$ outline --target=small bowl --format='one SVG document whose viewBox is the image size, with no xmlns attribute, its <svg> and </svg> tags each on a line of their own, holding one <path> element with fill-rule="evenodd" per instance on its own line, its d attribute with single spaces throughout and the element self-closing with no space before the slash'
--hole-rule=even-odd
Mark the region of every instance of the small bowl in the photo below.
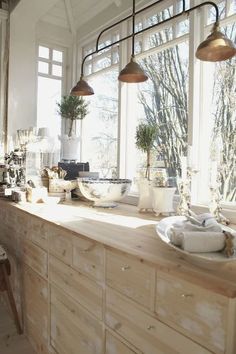
<svg viewBox="0 0 236 354">
<path fill-rule="evenodd" d="M 94 202 L 93 207 L 101 207 L 110 208 L 118 205 L 114 202 L 121 200 L 129 192 L 132 181 L 128 179 L 101 179 L 81 178 L 77 179 L 80 191 L 85 198 Z"/>
</svg>

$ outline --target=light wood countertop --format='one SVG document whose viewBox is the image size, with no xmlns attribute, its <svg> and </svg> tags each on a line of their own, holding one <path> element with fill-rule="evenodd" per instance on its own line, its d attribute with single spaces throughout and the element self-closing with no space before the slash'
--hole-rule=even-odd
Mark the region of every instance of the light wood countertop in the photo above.
<svg viewBox="0 0 236 354">
<path fill-rule="evenodd" d="M 0 200 L 0 208 L 13 207 L 23 212 L 30 214 L 61 227 L 68 229 L 75 235 L 81 235 L 87 237 L 103 244 L 144 260 L 155 264 L 161 270 L 174 274 L 180 274 L 184 278 L 219 293 L 233 298 L 236 297 L 236 261 L 220 265 L 200 263 L 194 264 L 188 259 L 184 259 L 182 254 L 169 247 L 160 240 L 156 234 L 155 227 L 160 219 L 151 214 L 138 213 L 137 207 L 120 203 L 116 208 L 112 209 L 93 208 L 84 202 L 75 201 L 70 204 L 47 205 L 43 204 L 17 204 L 4 200 Z"/>
</svg>

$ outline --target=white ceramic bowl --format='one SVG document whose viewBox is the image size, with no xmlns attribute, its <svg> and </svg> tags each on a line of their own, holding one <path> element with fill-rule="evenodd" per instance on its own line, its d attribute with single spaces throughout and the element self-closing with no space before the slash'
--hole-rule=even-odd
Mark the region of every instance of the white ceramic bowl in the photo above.
<svg viewBox="0 0 236 354">
<path fill-rule="evenodd" d="M 81 178 L 77 178 L 79 188 L 82 194 L 85 198 L 94 202 L 94 207 L 114 207 L 117 205 L 115 202 L 120 200 L 129 192 L 131 184 L 131 180 L 125 179 L 101 179 Z"/>
</svg>

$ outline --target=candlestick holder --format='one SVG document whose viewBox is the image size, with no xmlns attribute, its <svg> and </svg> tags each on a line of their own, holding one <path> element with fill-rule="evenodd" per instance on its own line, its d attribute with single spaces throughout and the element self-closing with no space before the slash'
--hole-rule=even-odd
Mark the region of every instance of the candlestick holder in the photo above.
<svg viewBox="0 0 236 354">
<path fill-rule="evenodd" d="M 210 186 L 211 199 L 209 207 L 210 212 L 218 222 L 225 225 L 229 225 L 230 223 L 229 219 L 228 219 L 223 215 L 221 211 L 222 209 L 220 205 L 220 201 L 222 200 L 222 196 L 220 192 L 220 190 L 219 175 L 217 178 L 217 183 L 214 185 Z"/>
<path fill-rule="evenodd" d="M 192 176 L 196 174 L 199 171 L 191 167 L 187 167 L 187 171 L 185 180 L 183 178 L 178 181 L 179 199 L 179 203 L 177 207 L 177 214 L 180 215 L 189 215 L 191 214 L 190 210 L 191 206 L 191 186 Z"/>
</svg>

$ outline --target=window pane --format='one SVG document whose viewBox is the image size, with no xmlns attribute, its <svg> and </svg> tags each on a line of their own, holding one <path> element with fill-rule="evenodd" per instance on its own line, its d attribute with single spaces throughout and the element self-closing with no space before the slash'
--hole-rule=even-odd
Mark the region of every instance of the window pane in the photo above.
<svg viewBox="0 0 236 354">
<path fill-rule="evenodd" d="M 38 71 L 39 73 L 48 74 L 49 72 L 49 64 L 45 62 L 39 61 L 38 64 Z"/>
<path fill-rule="evenodd" d="M 38 86 L 37 109 L 37 127 L 45 127 L 49 128 L 51 135 L 52 136 L 56 137 L 60 134 L 61 130 L 61 117 L 57 113 L 57 109 L 56 102 L 61 100 L 61 80 L 57 80 L 49 78 L 38 76 Z"/>
<path fill-rule="evenodd" d="M 57 50 L 53 50 L 53 61 L 55 61 L 62 62 L 63 60 L 63 52 Z"/>
<path fill-rule="evenodd" d="M 157 136 L 155 140 L 151 158 L 151 178 L 155 178 L 156 169 L 161 167 L 166 169 L 170 177 L 176 177 L 180 172 L 180 157 L 187 154 L 187 127 L 188 109 L 187 105 L 188 97 L 188 43 L 184 42 L 155 54 L 150 55 L 141 60 L 140 63 L 148 75 L 150 79 L 144 83 L 140 84 L 135 93 L 135 88 L 129 87 L 129 93 L 128 102 L 132 105 L 130 113 L 133 117 L 128 117 L 128 137 L 129 135 L 128 148 L 129 154 L 127 164 L 129 172 L 127 177 L 144 176 L 146 169 L 146 154 L 136 149 L 135 142 L 136 127 L 141 123 L 152 125 L 157 127 Z"/>
<path fill-rule="evenodd" d="M 220 192 L 222 196 L 222 201 L 229 202 L 236 202 L 236 175 L 235 171 L 236 161 L 236 59 L 234 56 L 232 59 L 214 64 L 209 65 L 206 69 L 209 73 L 212 72 L 212 80 L 208 82 L 206 89 L 208 93 L 211 104 L 210 113 L 211 119 L 206 129 L 212 129 L 209 137 L 210 141 L 210 146 L 209 157 L 210 161 L 209 166 L 217 164 L 218 172 L 218 181 L 220 184 Z M 236 23 L 235 23 L 222 29 L 228 37 L 235 41 L 236 35 Z M 212 176 L 212 169 L 209 169 L 209 174 L 208 183 L 213 185 L 216 181 L 216 176 Z"/>
<path fill-rule="evenodd" d="M 112 69 L 105 73 L 101 73 L 88 82 L 91 85 L 96 93 L 90 100 L 89 113 L 83 121 L 83 130 L 82 149 L 83 161 L 89 161 L 91 171 L 95 171 L 100 173 L 100 177 L 109 178 L 117 174 L 117 142 L 118 120 L 118 83 L 117 79 L 118 73 L 118 69 Z"/>
<path fill-rule="evenodd" d="M 43 46 L 39 46 L 39 57 L 47 59 L 49 59 L 49 52 L 50 52 L 49 48 Z"/>
<path fill-rule="evenodd" d="M 52 67 L 52 75 L 58 76 L 61 77 L 62 75 L 62 66 L 53 64 Z"/>
</svg>

